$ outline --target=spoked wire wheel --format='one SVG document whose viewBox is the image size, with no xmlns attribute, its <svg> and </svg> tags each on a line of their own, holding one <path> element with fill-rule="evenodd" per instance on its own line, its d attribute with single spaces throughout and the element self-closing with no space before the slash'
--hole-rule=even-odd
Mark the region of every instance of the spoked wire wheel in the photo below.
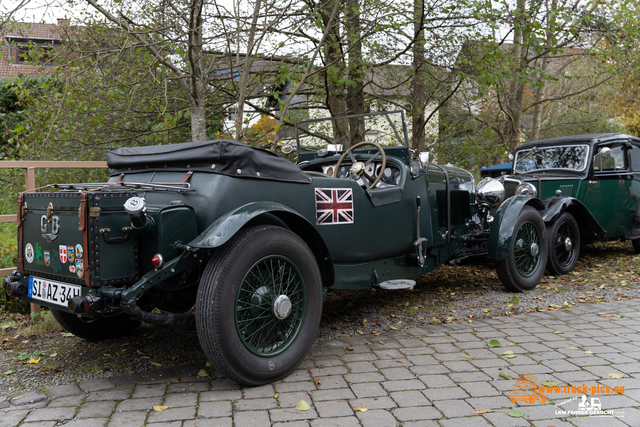
<svg viewBox="0 0 640 427">
<path fill-rule="evenodd" d="M 516 242 L 514 246 L 514 257 L 517 271 L 524 277 L 530 277 L 535 273 L 541 262 L 541 236 L 540 232 L 534 223 L 528 221 L 522 224 L 515 236 Z"/>
<path fill-rule="evenodd" d="M 246 348 L 252 353 L 258 356 L 265 357 L 275 356 L 286 350 L 297 337 L 300 332 L 301 326 L 306 313 L 307 295 L 303 276 L 298 268 L 289 258 L 280 255 L 266 256 L 259 260 L 247 271 L 240 284 L 236 298 L 235 321 L 238 335 Z"/>
</svg>

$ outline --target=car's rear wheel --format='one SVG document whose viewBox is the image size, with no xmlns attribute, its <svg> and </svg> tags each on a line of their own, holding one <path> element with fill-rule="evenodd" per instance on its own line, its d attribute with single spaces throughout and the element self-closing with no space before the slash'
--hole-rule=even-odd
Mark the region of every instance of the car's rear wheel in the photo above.
<svg viewBox="0 0 640 427">
<path fill-rule="evenodd" d="M 196 304 L 196 325 L 200 343 L 207 358 L 218 371 L 241 384 L 254 386 L 269 383 L 287 376 L 297 368 L 309 351 L 320 321 L 322 306 L 322 284 L 316 259 L 306 243 L 297 235 L 283 228 L 269 225 L 251 227 L 241 231 L 225 245 L 218 249 L 208 264 L 201 279 Z"/>
<path fill-rule="evenodd" d="M 549 231 L 549 256 L 547 266 L 548 271 L 555 275 L 561 275 L 566 274 L 574 268 L 578 260 L 580 249 L 580 235 L 578 225 L 574 218 L 571 214 L 564 212 L 552 225 Z"/>
<path fill-rule="evenodd" d="M 51 309 L 51 313 L 58 323 L 66 330 L 76 336 L 91 341 L 100 341 L 108 339 L 121 337 L 129 334 L 141 324 L 139 321 L 131 319 L 128 315 L 121 313 L 115 314 L 111 316 L 102 316 L 95 319 L 91 319 L 84 317 L 79 317 L 75 314 L 54 309 Z"/>
<path fill-rule="evenodd" d="M 514 227 L 507 258 L 496 263 L 496 270 L 499 278 L 507 290 L 518 292 L 535 288 L 540 281 L 544 272 L 547 260 L 548 248 L 545 224 L 537 210 L 533 207 L 525 206 L 520 213 Z"/>
</svg>

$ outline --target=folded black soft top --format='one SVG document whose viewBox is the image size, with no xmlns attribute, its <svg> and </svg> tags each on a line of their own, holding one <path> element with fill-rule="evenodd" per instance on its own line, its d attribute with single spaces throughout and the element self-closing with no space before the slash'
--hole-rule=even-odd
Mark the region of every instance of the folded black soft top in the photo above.
<svg viewBox="0 0 640 427">
<path fill-rule="evenodd" d="M 136 147 L 127 147 L 109 151 L 107 155 L 107 163 L 112 175 L 123 173 L 132 173 L 153 170 L 176 171 L 183 171 L 187 170 L 214 173 L 238 177 L 306 183 L 310 183 L 310 178 L 291 162 L 268 151 L 231 140 L 219 140 L 217 141 L 189 142 L 176 144 Z"/>
</svg>

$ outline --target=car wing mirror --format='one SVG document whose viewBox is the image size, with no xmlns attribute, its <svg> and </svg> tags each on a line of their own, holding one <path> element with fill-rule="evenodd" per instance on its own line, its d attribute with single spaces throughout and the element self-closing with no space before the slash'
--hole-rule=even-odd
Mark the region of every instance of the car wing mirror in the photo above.
<svg viewBox="0 0 640 427">
<path fill-rule="evenodd" d="M 602 158 L 606 159 L 611 157 L 611 149 L 608 147 L 604 147 L 599 150 L 599 154 L 600 154 Z"/>
</svg>

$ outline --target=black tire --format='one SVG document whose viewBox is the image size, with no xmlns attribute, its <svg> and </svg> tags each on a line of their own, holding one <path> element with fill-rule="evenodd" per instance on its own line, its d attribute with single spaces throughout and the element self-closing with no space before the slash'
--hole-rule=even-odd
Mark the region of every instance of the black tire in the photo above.
<svg viewBox="0 0 640 427">
<path fill-rule="evenodd" d="M 637 239 L 632 241 L 632 245 L 636 254 L 640 254 L 640 239 Z"/>
<path fill-rule="evenodd" d="M 535 288 L 540 281 L 544 272 L 548 255 L 548 247 L 545 224 L 537 210 L 533 207 L 525 206 L 520 213 L 513 230 L 509 253 L 506 259 L 496 262 L 496 270 L 499 278 L 508 291 L 519 292 Z"/>
<path fill-rule="evenodd" d="M 132 319 L 128 315 L 121 313 L 111 316 L 104 316 L 94 319 L 84 318 L 68 312 L 51 309 L 51 313 L 56 320 L 64 329 L 78 337 L 91 341 L 100 341 L 127 335 L 140 326 L 140 322 Z"/>
<path fill-rule="evenodd" d="M 304 241 L 295 234 L 283 228 L 270 225 L 260 225 L 242 230 L 222 247 L 218 249 L 208 264 L 201 278 L 196 304 L 196 328 L 201 346 L 207 358 L 217 370 L 240 384 L 255 386 L 272 382 L 285 377 L 295 370 L 310 350 L 320 321 L 322 306 L 322 284 L 319 270 L 315 257 Z M 280 308 L 282 319 L 276 316 L 276 308 Z"/>
<path fill-rule="evenodd" d="M 580 249 L 580 234 L 578 225 L 574 218 L 571 214 L 564 212 L 551 226 L 548 233 L 549 249 L 549 255 L 547 265 L 547 270 L 554 275 L 561 275 L 566 274 L 574 268 L 578 260 Z"/>
</svg>

